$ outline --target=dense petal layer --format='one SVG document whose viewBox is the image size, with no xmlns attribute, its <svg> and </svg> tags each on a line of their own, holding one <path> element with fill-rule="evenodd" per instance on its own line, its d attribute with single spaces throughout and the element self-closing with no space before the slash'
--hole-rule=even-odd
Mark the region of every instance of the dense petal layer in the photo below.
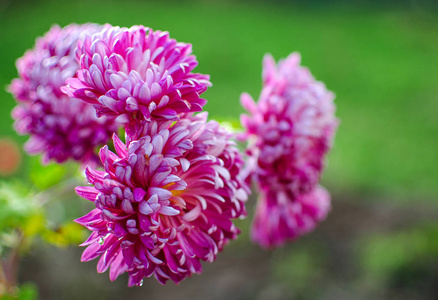
<svg viewBox="0 0 438 300">
<path fill-rule="evenodd" d="M 176 119 L 179 113 L 201 111 L 207 100 L 198 97 L 210 86 L 209 76 L 191 72 L 198 65 L 195 56 L 191 55 L 191 45 L 178 42 L 170 38 L 167 32 L 156 31 L 142 26 L 134 26 L 130 28 L 123 28 L 106 25 L 101 33 L 88 37 L 78 45 L 77 58 L 80 62 L 80 68 L 77 73 L 77 77 L 68 80 L 67 85 L 63 90 L 71 96 L 78 98 L 95 105 L 99 115 L 118 116 L 117 120 L 122 123 L 128 123 L 132 120 L 156 118 L 167 119 Z"/>
<path fill-rule="evenodd" d="M 192 274 L 201 272 L 201 260 L 212 262 L 228 241 L 235 238 L 240 231 L 232 224 L 232 219 L 245 216 L 244 204 L 247 197 L 248 187 L 240 177 L 240 171 L 243 165 L 240 153 L 230 140 L 230 135 L 215 122 L 206 122 L 206 113 L 195 116 L 185 114 L 177 123 L 163 120 L 144 122 L 134 136 L 128 136 L 126 145 L 115 135 L 114 140 L 116 153 L 109 151 L 107 147 L 101 148 L 100 155 L 105 171 L 100 172 L 87 169 L 86 176 L 93 187 L 76 189 L 79 195 L 93 201 L 99 213 L 92 212 L 76 221 L 94 232 L 84 244 L 89 247 L 84 251 L 83 260 L 90 260 L 100 256 L 98 271 L 102 272 L 111 267 L 110 275 L 111 281 L 125 271 L 130 274 L 129 285 L 140 285 L 144 277 L 155 276 L 161 284 L 170 279 L 177 282 Z"/>
</svg>

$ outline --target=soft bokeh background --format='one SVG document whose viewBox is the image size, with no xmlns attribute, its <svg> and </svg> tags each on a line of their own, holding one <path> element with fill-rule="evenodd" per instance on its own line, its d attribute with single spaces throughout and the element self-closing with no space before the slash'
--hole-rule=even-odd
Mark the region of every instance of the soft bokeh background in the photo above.
<svg viewBox="0 0 438 300">
<path fill-rule="evenodd" d="M 0 137 L 10 145 L 11 139 L 21 146 L 27 137 L 18 137 L 13 130 L 10 112 L 16 103 L 4 89 L 17 74 L 14 61 L 54 24 L 94 22 L 125 26 L 139 24 L 170 32 L 171 38 L 192 43 L 199 65 L 195 71 L 211 74 L 212 87 L 204 94 L 209 101 L 206 107 L 211 117 L 235 123 L 243 110 L 239 104 L 239 95 L 245 90 L 257 98 L 261 87 L 261 59 L 268 51 L 278 60 L 293 51 L 300 51 L 304 65 L 336 95 L 337 115 L 341 121 L 334 148 L 329 156 L 323 183 L 333 194 L 333 209 L 328 218 L 316 231 L 294 243 L 274 251 L 264 251 L 250 244 L 248 237 L 249 219 L 238 223 L 243 232 L 212 264 L 205 264 L 204 274 L 189 279 L 176 286 L 172 283 L 161 287 L 154 279 L 146 280 L 142 288 L 126 289 L 127 277 L 122 276 L 115 282 L 110 282 L 107 274 L 98 275 L 95 271 L 96 262 L 80 263 L 80 247 L 57 248 L 38 241 L 22 261 L 19 280 L 36 282 L 42 299 L 154 299 L 159 297 L 183 299 L 438 299 L 438 294 L 438 123 L 438 6 L 432 1 L 359 1 L 353 6 L 348 2 L 308 1 L 304 4 L 297 1 L 153 1 L 129 0 L 24 1 L 0 0 L 0 102 Z M 67 175 L 55 166 L 46 168 L 36 167 L 39 159 L 30 159 L 23 154 L 21 166 L 13 175 L 3 176 L 2 180 L 27 177 L 33 169 L 34 182 L 45 176 Z M 59 201 L 49 206 L 53 216 L 61 214 L 74 218 L 82 215 L 88 207 L 77 196 L 62 194 Z M 0 156 L 10 155 L 12 147 L 0 147 Z M 250 216 L 254 202 L 249 203 Z"/>
</svg>

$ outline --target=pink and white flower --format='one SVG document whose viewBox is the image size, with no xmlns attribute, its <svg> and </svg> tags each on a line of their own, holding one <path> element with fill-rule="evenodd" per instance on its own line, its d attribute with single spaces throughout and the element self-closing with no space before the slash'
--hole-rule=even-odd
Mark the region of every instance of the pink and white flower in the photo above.
<svg viewBox="0 0 438 300">
<path fill-rule="evenodd" d="M 208 81 L 209 76 L 191 72 L 198 65 L 195 56 L 191 55 L 192 50 L 190 44 L 181 43 L 169 37 L 167 32 L 156 31 L 142 26 L 134 26 L 130 28 L 123 28 L 106 25 L 104 29 L 99 33 L 86 38 L 78 44 L 77 57 L 80 63 L 80 68 L 77 73 L 77 78 L 68 79 L 66 88 L 62 89 L 69 95 L 83 100 L 94 105 L 99 115 L 116 116 L 119 123 L 127 124 L 133 119 L 137 120 L 164 119 L 177 119 L 180 113 L 201 111 L 207 101 L 199 96 L 212 84 Z"/>
<path fill-rule="evenodd" d="M 254 224 L 262 224 L 266 222 L 273 224 L 280 224 L 280 214 L 276 213 L 281 207 L 296 207 L 292 204 L 286 205 L 285 202 L 295 203 L 311 197 L 323 196 L 322 192 L 314 192 L 324 166 L 325 156 L 331 147 L 338 122 L 334 115 L 335 107 L 333 103 L 334 95 L 326 89 L 324 84 L 315 80 L 308 69 L 300 66 L 300 56 L 296 53 L 292 53 L 288 58 L 279 62 L 278 67 L 270 55 L 265 56 L 263 67 L 263 88 L 257 104 L 248 94 L 242 94 L 241 103 L 251 115 L 242 115 L 241 121 L 245 131 L 242 136 L 250 142 L 247 149 L 248 157 L 248 172 L 262 195 Z M 252 236 L 255 241 L 267 247 L 271 240 L 274 246 L 280 244 L 280 236 L 285 240 L 304 230 L 290 226 L 298 216 L 287 209 L 284 213 L 290 213 L 291 223 L 280 230 L 289 231 L 289 234 L 278 234 L 278 226 L 269 226 L 262 231 L 260 226 L 255 225 Z M 316 203 L 326 203 L 329 196 L 320 201 L 312 201 Z M 267 211 L 263 214 L 260 207 L 264 207 Z M 281 214 L 281 219 L 286 220 L 285 214 Z M 270 216 L 268 221 L 259 219 Z M 325 215 L 327 210 L 321 209 L 324 213 L 318 215 Z M 313 220 L 321 220 L 320 216 Z"/>
<path fill-rule="evenodd" d="M 70 25 L 64 28 L 55 25 L 42 37 L 37 39 L 34 49 L 27 51 L 25 55 L 17 61 L 17 67 L 19 74 L 19 78 L 13 80 L 9 88 L 10 92 L 14 95 L 18 102 L 12 113 L 15 122 L 14 126 L 19 134 L 30 134 L 30 139 L 25 145 L 25 149 L 31 154 L 43 153 L 43 161 L 54 160 L 59 163 L 72 159 L 85 163 L 89 163 L 98 159 L 94 152 L 96 147 L 106 143 L 117 128 L 112 119 L 106 117 L 97 119 L 95 110 L 91 105 L 70 97 L 61 92 L 60 88 L 64 85 L 66 79 L 74 76 L 79 67 L 74 55 L 78 40 L 99 31 L 102 27 L 92 24 L 86 25 Z"/>
<path fill-rule="evenodd" d="M 94 202 L 96 208 L 88 214 L 76 220 L 93 232 L 83 245 L 87 247 L 82 256 L 82 261 L 88 261 L 100 256 L 97 268 L 100 273 L 110 268 L 110 279 L 115 280 L 121 273 L 129 272 L 129 286 L 141 285 L 144 277 L 154 276 L 163 284 L 169 279 L 178 283 L 186 277 L 202 272 L 200 260 L 212 262 L 228 241 L 237 237 L 239 230 L 232 224 L 232 219 L 242 217 L 246 214 L 244 204 L 247 198 L 248 187 L 240 177 L 240 171 L 243 165 L 241 155 L 230 140 L 230 135 L 214 121 L 206 122 L 207 113 L 195 115 L 184 115 L 178 122 L 150 120 L 142 122 L 143 129 L 127 139 L 126 146 L 117 136 L 113 136 L 116 153 L 110 152 L 106 146 L 101 149 L 100 155 L 105 171 L 98 171 L 87 167 L 86 172 L 87 179 L 93 186 L 79 187 L 75 190 L 80 196 Z"/>
</svg>

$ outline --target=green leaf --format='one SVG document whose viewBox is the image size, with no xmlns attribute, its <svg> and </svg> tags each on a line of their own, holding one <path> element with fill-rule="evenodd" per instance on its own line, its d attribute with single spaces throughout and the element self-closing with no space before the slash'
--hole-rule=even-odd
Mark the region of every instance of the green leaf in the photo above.
<svg viewBox="0 0 438 300">
<path fill-rule="evenodd" d="M 0 182 L 0 232 L 8 228 L 21 228 L 27 224 L 27 219 L 37 215 L 41 215 L 42 213 L 41 209 L 34 196 L 35 195 L 30 194 L 28 189 L 20 181 L 12 181 L 6 182 Z"/>
<path fill-rule="evenodd" d="M 33 184 L 40 190 L 44 190 L 62 181 L 67 172 L 68 165 L 62 164 L 51 163 L 47 165 L 41 165 L 39 157 L 32 157 L 30 164 L 30 178 Z"/>
</svg>

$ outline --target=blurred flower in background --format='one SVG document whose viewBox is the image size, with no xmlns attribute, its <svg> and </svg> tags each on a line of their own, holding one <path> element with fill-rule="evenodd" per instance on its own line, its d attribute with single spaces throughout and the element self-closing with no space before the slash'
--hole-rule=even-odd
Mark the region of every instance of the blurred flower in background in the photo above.
<svg viewBox="0 0 438 300">
<path fill-rule="evenodd" d="M 287 59 L 281 60 L 277 67 L 271 55 L 265 55 L 263 66 L 263 88 L 257 105 L 249 94 L 242 94 L 241 103 L 251 115 L 241 115 L 241 122 L 246 131 L 242 136 L 250 141 L 247 149 L 249 176 L 253 179 L 258 191 L 261 195 L 257 207 L 252 233 L 253 240 L 265 247 L 278 246 L 303 234 L 314 228 L 317 223 L 326 217 L 330 204 L 330 196 L 322 187 L 316 187 L 322 171 L 326 153 L 331 147 L 338 122 L 335 117 L 334 95 L 326 89 L 324 84 L 315 80 L 307 68 L 301 67 L 299 54 L 293 52 Z"/>
<path fill-rule="evenodd" d="M 87 35 L 97 32 L 102 27 L 92 24 L 85 25 L 70 25 L 62 29 L 58 26 L 53 26 L 49 32 L 42 38 L 38 38 L 34 49 L 27 51 L 25 55 L 17 61 L 17 66 L 20 77 L 12 81 L 9 90 L 14 96 L 18 102 L 12 113 L 15 122 L 14 126 L 18 133 L 31 135 L 25 146 L 26 151 L 30 154 L 42 153 L 44 162 L 51 160 L 61 163 L 67 160 L 71 159 L 84 163 L 92 163 L 97 162 L 97 157 L 94 152 L 96 146 L 106 143 L 117 128 L 112 119 L 106 117 L 97 118 L 94 109 L 91 105 L 65 95 L 60 89 L 64 84 L 67 78 L 74 76 L 79 66 L 75 59 L 75 51 L 78 39 Z"/>
</svg>

